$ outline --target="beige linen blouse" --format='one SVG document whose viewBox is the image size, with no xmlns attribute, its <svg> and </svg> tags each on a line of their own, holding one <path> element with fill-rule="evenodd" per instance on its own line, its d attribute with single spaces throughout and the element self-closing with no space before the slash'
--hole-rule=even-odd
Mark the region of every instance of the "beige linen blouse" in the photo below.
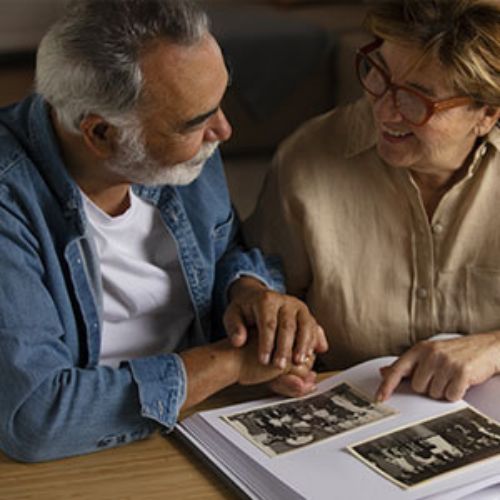
<svg viewBox="0 0 500 500">
<path fill-rule="evenodd" d="M 267 253 L 280 255 L 283 261 L 289 291 L 304 298 L 327 333 L 331 350 L 322 358 L 328 368 L 340 369 L 369 358 L 388 354 L 399 355 L 416 342 L 441 332 L 482 332 L 500 328 L 500 131 L 497 127 L 477 149 L 466 176 L 446 193 L 429 222 L 417 187 L 408 170 L 389 167 L 376 154 L 375 133 L 370 107 L 364 98 L 352 105 L 323 115 L 308 122 L 281 145 L 264 186 L 255 212 L 243 226 L 248 243 L 259 246 Z"/>
</svg>

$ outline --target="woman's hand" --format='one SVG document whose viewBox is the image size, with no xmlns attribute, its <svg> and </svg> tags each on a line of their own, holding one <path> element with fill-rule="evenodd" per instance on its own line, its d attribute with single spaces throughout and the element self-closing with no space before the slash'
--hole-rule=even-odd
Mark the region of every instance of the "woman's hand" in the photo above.
<svg viewBox="0 0 500 500">
<path fill-rule="evenodd" d="M 444 399 L 455 401 L 463 398 L 469 387 L 483 382 L 500 372 L 500 331 L 489 333 L 474 334 L 451 340 L 435 341 L 424 341 L 417 344 L 410 349 L 391 365 L 380 369 L 383 380 L 377 392 L 376 397 L 378 401 L 387 400 L 392 394 L 403 378 L 410 378 L 412 387 L 415 392 L 427 395 L 435 399 Z"/>
<path fill-rule="evenodd" d="M 288 370 L 288 371 L 269 383 L 269 386 L 272 391 L 285 396 L 292 397 L 302 397 L 316 390 L 316 383 L 317 373 L 312 370 L 316 356 L 312 355 L 307 357 L 304 363 L 300 365 L 291 365 Z"/>
<path fill-rule="evenodd" d="M 283 294 L 270 290 L 262 282 L 250 277 L 242 277 L 231 286 L 230 293 L 231 301 L 224 315 L 224 324 L 232 345 L 239 348 L 247 343 L 250 329 L 256 329 L 258 334 L 258 357 L 261 363 L 267 366 L 271 361 L 277 367 L 282 369 L 291 363 L 299 365 L 304 363 L 307 356 L 311 356 L 316 352 L 325 352 L 328 348 L 324 331 L 317 323 L 304 302 L 292 296 Z"/>
</svg>

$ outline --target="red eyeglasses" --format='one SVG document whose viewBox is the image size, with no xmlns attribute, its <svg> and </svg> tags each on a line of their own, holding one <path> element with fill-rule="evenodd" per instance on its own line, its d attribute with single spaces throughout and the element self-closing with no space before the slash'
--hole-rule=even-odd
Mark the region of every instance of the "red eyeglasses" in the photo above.
<svg viewBox="0 0 500 500">
<path fill-rule="evenodd" d="M 394 105 L 404 119 L 411 124 L 417 126 L 423 126 L 436 113 L 452 108 L 472 104 L 475 100 L 466 96 L 449 98 L 445 100 L 433 101 L 418 91 L 406 86 L 397 85 L 392 82 L 389 74 L 368 55 L 377 50 L 382 44 L 384 40 L 378 39 L 358 50 L 356 56 L 356 63 L 357 75 L 362 86 L 367 92 L 377 98 L 381 98 L 387 91 L 391 92 Z"/>
</svg>

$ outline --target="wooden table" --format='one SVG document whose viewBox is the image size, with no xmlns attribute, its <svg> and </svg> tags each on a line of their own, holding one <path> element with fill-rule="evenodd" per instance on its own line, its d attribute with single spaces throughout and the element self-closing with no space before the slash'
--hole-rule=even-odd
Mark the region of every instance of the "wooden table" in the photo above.
<svg viewBox="0 0 500 500">
<path fill-rule="evenodd" d="M 103 451 L 88 455 L 39 464 L 26 464 L 14 462 L 0 453 L 0 500 L 30 499 L 35 500 L 67 500 L 80 499 L 105 500 L 204 499 L 233 499 L 237 496 L 229 487 L 182 443 L 174 436 L 164 437 L 156 434 L 150 438 L 118 448 Z M 222 391 L 191 411 L 196 411 L 262 397 L 268 394 L 264 388 L 244 387 L 235 386 Z"/>
</svg>

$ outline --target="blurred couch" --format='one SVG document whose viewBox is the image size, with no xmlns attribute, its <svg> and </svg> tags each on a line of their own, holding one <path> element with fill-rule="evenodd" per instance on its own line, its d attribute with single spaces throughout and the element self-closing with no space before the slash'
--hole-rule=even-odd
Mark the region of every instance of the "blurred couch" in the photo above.
<svg viewBox="0 0 500 500">
<path fill-rule="evenodd" d="M 361 25 L 367 10 L 363 0 L 340 1 L 336 0 L 204 0 L 203 4 L 211 17 L 213 31 L 224 51 L 232 72 L 232 83 L 223 102 L 224 109 L 233 126 L 233 137 L 223 147 L 226 155 L 265 153 L 272 152 L 278 143 L 304 121 L 337 105 L 354 100 L 361 92 L 354 70 L 354 53 L 368 38 Z"/>
<path fill-rule="evenodd" d="M 65 0 L 0 0 L 0 60 L 5 59 L 11 59 L 13 55 L 22 55 L 35 49 L 39 41 L 47 29 L 57 18 L 62 10 Z"/>
<path fill-rule="evenodd" d="M 277 144 L 307 118 L 323 112 L 338 104 L 353 100 L 360 91 L 354 75 L 354 51 L 367 38 L 360 26 L 366 10 L 362 0 L 200 0 L 212 19 L 213 30 L 225 52 L 228 63 L 232 68 L 233 82 L 226 95 L 223 106 L 233 126 L 233 138 L 223 147 L 227 155 L 270 153 Z M 28 91 L 31 84 L 34 51 L 42 35 L 59 14 L 66 0 L 0 0 L 0 86 L 3 90 L 4 103 L 19 98 Z"/>
</svg>

